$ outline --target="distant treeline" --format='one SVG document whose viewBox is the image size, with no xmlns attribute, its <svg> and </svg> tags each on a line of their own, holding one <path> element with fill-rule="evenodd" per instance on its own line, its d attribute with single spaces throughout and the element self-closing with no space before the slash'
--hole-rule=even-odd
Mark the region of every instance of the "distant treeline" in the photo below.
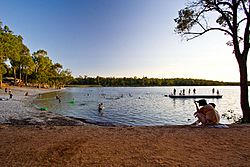
<svg viewBox="0 0 250 167">
<path fill-rule="evenodd" d="M 209 80 L 198 79 L 184 78 L 173 78 L 169 79 L 165 78 L 164 79 L 154 78 L 149 78 L 145 77 L 141 78 L 133 77 L 129 78 L 123 77 L 124 78 L 106 77 L 98 77 L 100 76 L 94 77 L 89 77 L 85 76 L 85 77 L 80 76 L 75 78 L 71 81 L 71 85 L 97 85 L 107 87 L 111 87 L 115 86 L 120 87 L 129 87 L 150 86 L 218 86 L 235 85 L 239 85 L 239 83 L 229 82 L 225 82 Z"/>
</svg>

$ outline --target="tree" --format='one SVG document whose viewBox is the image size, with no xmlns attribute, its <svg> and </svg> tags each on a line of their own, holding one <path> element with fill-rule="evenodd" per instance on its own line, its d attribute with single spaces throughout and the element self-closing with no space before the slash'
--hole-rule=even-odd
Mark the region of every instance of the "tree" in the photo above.
<svg viewBox="0 0 250 167">
<path fill-rule="evenodd" d="M 25 57 L 30 57 L 31 59 L 30 53 L 30 49 L 29 51 L 28 47 L 23 44 L 22 45 L 20 53 L 20 57 L 19 68 L 19 78 L 21 81 L 22 77 L 22 74 L 24 70 L 24 66 L 25 66 L 27 62 L 26 60 L 27 58 Z"/>
<path fill-rule="evenodd" d="M 47 56 L 47 52 L 43 50 L 38 50 L 38 51 L 33 53 L 32 58 L 35 64 L 35 69 L 34 78 L 36 81 L 40 89 L 41 84 L 49 83 L 48 82 L 49 78 L 51 75 L 50 76 L 51 69 L 53 64 L 51 59 L 48 57 Z"/>
<path fill-rule="evenodd" d="M 19 73 L 20 80 L 23 74 L 24 79 L 23 79 L 25 82 L 26 87 L 28 83 L 28 75 L 32 74 L 32 72 L 33 72 L 35 68 L 35 64 L 30 54 L 30 52 L 28 48 L 27 48 L 23 43 L 22 48 L 20 55 L 20 58 Z"/>
<path fill-rule="evenodd" d="M 51 66 L 51 73 L 50 71 L 51 75 L 51 81 L 53 86 L 55 87 L 59 86 L 60 87 L 59 81 L 60 79 L 60 74 L 62 70 L 63 66 L 61 64 L 57 63 L 55 63 L 55 64 Z"/>
<path fill-rule="evenodd" d="M 59 87 L 63 87 L 65 85 L 70 83 L 73 79 L 72 74 L 71 76 L 71 71 L 68 69 L 64 70 L 62 70 L 59 75 L 60 77 Z"/>
<path fill-rule="evenodd" d="M 248 98 L 248 94 L 247 61 L 247 57 L 249 52 L 250 44 L 249 38 L 250 16 L 250 0 L 194 0 L 183 9 L 180 10 L 178 18 L 174 19 L 177 25 L 175 31 L 183 37 L 189 40 L 193 39 L 202 35 L 209 32 L 216 31 L 220 31 L 229 36 L 232 40 L 227 42 L 228 46 L 233 46 L 233 52 L 237 60 L 239 66 L 240 78 L 240 88 L 241 92 L 240 99 L 241 107 L 243 114 L 243 120 L 250 123 L 250 110 Z M 207 20 L 208 16 L 213 16 L 216 14 L 217 19 L 213 20 L 213 22 Z"/>
<path fill-rule="evenodd" d="M 57 63 L 55 63 L 52 67 L 52 69 L 56 71 L 57 74 L 59 74 L 63 68 L 63 66 L 61 64 Z"/>
<path fill-rule="evenodd" d="M 6 63 L 4 63 L 10 55 L 14 56 L 15 55 L 18 53 L 18 49 L 20 49 L 17 47 L 18 41 L 18 37 L 14 35 L 13 34 L 13 33 L 9 28 L 7 25 L 3 26 L 2 22 L 0 20 L 0 88 L 2 85 L 2 75 L 3 75 L 5 71 L 4 64 Z"/>
<path fill-rule="evenodd" d="M 10 61 L 11 66 L 12 66 L 14 77 L 14 85 L 16 85 L 16 81 L 17 77 L 16 74 L 17 70 L 20 66 L 21 56 L 23 48 L 23 44 L 22 42 L 23 38 L 20 36 L 16 36 L 14 35 L 11 42 L 12 42 L 12 48 L 13 46 L 12 50 L 14 50 L 10 53 L 9 53 L 8 57 Z"/>
</svg>

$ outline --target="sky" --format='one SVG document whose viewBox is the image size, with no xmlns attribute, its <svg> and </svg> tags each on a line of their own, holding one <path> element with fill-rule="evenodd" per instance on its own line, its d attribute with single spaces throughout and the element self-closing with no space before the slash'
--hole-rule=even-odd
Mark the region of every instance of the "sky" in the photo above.
<svg viewBox="0 0 250 167">
<path fill-rule="evenodd" d="M 8 25 L 14 33 L 20 35 L 24 38 L 24 42 L 28 47 L 32 53 L 40 49 L 46 50 L 53 62 L 62 64 L 64 69 L 70 69 L 73 76 L 77 77 L 86 75 L 92 77 L 100 76 L 107 77 L 131 77 L 184 78 L 206 79 L 211 80 L 239 82 L 240 77 L 237 62 L 233 53 L 233 48 L 226 45 L 227 37 L 220 32 L 213 32 L 187 42 L 174 32 L 175 24 L 174 20 L 178 15 L 178 11 L 185 7 L 187 0 L 6 0 L 0 0 L 0 19 L 4 25 Z"/>
</svg>

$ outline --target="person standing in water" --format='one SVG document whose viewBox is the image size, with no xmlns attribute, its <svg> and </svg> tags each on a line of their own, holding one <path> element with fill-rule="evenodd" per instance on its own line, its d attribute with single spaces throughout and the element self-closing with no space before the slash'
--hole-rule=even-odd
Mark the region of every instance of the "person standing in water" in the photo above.
<svg viewBox="0 0 250 167">
<path fill-rule="evenodd" d="M 101 112 L 104 108 L 104 104 L 103 103 L 99 103 L 98 107 L 98 111 Z"/>
<path fill-rule="evenodd" d="M 56 95 L 56 99 L 58 99 L 59 103 L 61 103 L 61 99 L 60 96 Z"/>
<path fill-rule="evenodd" d="M 176 89 L 174 87 L 173 94 L 176 95 Z"/>
<path fill-rule="evenodd" d="M 196 94 L 196 89 L 194 88 L 193 90 L 193 94 Z"/>
</svg>

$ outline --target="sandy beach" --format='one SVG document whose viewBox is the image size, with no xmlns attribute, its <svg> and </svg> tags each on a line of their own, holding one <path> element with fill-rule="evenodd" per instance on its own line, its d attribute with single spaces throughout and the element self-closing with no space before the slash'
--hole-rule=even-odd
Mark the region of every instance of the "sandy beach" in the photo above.
<svg viewBox="0 0 250 167">
<path fill-rule="evenodd" d="M 250 136 L 250 125 L 229 125 L 229 128 L 211 128 L 207 127 L 203 128 L 188 126 L 166 126 L 144 127 L 114 127 L 90 125 L 74 119 L 68 118 L 48 112 L 40 111 L 32 106 L 32 100 L 37 94 L 56 90 L 21 88 L 11 88 L 14 95 L 12 100 L 1 101 L 0 116 L 0 156 L 1 166 L 95 166 L 249 166 L 250 146 L 249 140 Z M 9 98 L 2 89 L 0 93 L 0 98 Z M 26 91 L 29 95 L 25 96 Z"/>
</svg>

